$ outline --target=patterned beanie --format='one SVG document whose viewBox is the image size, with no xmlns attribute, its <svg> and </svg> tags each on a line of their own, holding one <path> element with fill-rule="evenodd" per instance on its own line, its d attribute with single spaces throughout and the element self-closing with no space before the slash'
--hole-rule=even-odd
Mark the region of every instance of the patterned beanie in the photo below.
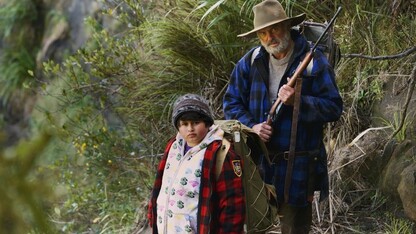
<svg viewBox="0 0 416 234">
<path fill-rule="evenodd" d="M 182 114 L 186 113 L 187 112 L 195 112 L 205 116 L 210 120 L 210 124 L 211 126 L 214 122 L 213 116 L 209 106 L 207 100 L 201 96 L 196 94 L 186 94 L 184 95 L 179 97 L 175 102 L 173 106 L 172 118 L 172 122 L 175 128 L 177 129 L 177 122 Z"/>
</svg>

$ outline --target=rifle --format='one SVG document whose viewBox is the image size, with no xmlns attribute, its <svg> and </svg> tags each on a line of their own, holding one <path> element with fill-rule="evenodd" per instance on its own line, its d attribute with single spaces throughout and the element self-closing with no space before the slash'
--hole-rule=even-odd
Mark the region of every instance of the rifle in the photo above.
<svg viewBox="0 0 416 234">
<path fill-rule="evenodd" d="M 303 72 L 306 69 L 313 57 L 313 55 L 318 45 L 334 22 L 340 12 L 342 8 L 340 7 L 339 6 L 335 14 L 328 24 L 327 26 L 316 42 L 314 44 L 303 60 L 297 68 L 295 72 L 289 80 L 287 84 L 291 87 L 295 87 L 296 80 Z M 271 125 L 281 107 L 282 103 L 279 97 L 277 97 L 277 99 L 273 104 L 269 112 L 267 119 L 267 125 Z"/>
</svg>

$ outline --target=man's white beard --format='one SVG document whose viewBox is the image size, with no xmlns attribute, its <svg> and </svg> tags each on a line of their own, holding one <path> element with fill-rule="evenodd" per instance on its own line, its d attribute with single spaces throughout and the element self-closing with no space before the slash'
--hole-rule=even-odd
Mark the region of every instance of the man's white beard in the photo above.
<svg viewBox="0 0 416 234">
<path fill-rule="evenodd" d="M 289 46 L 290 34 L 289 32 L 287 33 L 286 33 L 282 39 L 276 38 L 272 39 L 269 43 L 266 43 L 261 41 L 261 43 L 265 48 L 268 53 L 273 54 L 280 53 L 284 52 Z M 280 44 L 276 47 L 273 47 L 268 44 L 275 44 L 273 43 L 277 42 Z"/>
</svg>

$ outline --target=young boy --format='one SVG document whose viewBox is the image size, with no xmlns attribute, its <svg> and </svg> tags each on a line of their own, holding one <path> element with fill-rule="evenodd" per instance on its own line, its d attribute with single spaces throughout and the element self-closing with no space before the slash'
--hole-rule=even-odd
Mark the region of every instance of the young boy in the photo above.
<svg viewBox="0 0 416 234">
<path fill-rule="evenodd" d="M 222 141 L 224 133 L 214 122 L 209 106 L 204 98 L 195 94 L 187 94 L 178 98 L 173 105 L 172 122 L 178 132 L 168 143 L 161 161 L 158 167 L 156 178 L 149 204 L 148 217 L 154 233 L 196 233 L 200 234 L 211 233 L 243 233 L 245 214 L 244 197 L 241 173 L 241 158 L 230 148 L 225 157 L 220 174 L 215 173 L 217 152 L 221 151 Z"/>
</svg>

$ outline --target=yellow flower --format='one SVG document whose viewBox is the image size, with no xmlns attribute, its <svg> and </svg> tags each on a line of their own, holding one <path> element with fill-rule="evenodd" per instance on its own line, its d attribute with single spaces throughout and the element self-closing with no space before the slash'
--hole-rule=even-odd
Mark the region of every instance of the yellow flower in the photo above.
<svg viewBox="0 0 416 234">
<path fill-rule="evenodd" d="M 83 143 L 81 146 L 79 152 L 80 150 L 80 154 L 83 154 L 85 150 L 87 145 L 85 144 L 87 143 Z"/>
</svg>

